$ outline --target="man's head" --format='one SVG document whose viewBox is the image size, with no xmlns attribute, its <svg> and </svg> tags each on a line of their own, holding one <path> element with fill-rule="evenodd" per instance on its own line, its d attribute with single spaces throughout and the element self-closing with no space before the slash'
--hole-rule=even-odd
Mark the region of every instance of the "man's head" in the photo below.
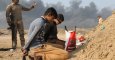
<svg viewBox="0 0 115 60">
<path fill-rule="evenodd" d="M 57 18 L 55 19 L 54 20 L 54 21 L 57 25 L 62 23 L 64 20 L 64 18 L 63 14 L 58 14 Z"/>
<path fill-rule="evenodd" d="M 11 1 L 15 4 L 18 4 L 19 2 L 19 0 L 13 0 Z"/>
<path fill-rule="evenodd" d="M 100 15 L 96 17 L 98 18 L 98 19 L 102 17 Z"/>
<path fill-rule="evenodd" d="M 57 11 L 52 7 L 51 7 L 47 9 L 44 14 L 44 18 L 49 21 L 51 21 L 57 18 Z"/>
</svg>

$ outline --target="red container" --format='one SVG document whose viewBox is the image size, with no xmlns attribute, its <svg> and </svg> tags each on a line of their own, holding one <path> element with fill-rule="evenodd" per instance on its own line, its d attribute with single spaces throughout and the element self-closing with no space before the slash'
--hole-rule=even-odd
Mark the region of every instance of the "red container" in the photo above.
<svg viewBox="0 0 115 60">
<path fill-rule="evenodd" d="M 68 38 L 66 42 L 68 42 L 66 44 L 66 48 L 64 48 L 68 51 L 71 51 L 76 48 L 76 33 L 77 32 L 73 31 L 68 32 L 67 30 L 66 34 L 69 34 L 69 36 L 65 38 Z"/>
</svg>

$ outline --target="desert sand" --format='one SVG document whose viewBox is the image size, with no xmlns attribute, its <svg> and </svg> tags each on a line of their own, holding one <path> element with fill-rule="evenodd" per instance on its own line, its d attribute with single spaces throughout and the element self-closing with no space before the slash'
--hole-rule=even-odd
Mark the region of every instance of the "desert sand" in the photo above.
<svg viewBox="0 0 115 60">
<path fill-rule="evenodd" d="M 108 17 L 102 24 L 98 25 L 91 31 L 85 35 L 87 37 L 87 41 L 88 41 L 86 45 L 85 43 L 85 47 L 84 45 L 81 50 L 78 50 L 80 51 L 74 54 L 75 56 L 76 57 L 70 59 L 72 60 L 76 59 L 74 60 L 115 60 L 115 11 L 113 11 L 111 16 Z"/>
</svg>

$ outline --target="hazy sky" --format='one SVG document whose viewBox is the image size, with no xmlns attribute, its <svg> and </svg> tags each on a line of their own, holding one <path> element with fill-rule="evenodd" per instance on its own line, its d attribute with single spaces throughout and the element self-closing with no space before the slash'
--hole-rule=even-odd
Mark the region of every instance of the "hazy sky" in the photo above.
<svg viewBox="0 0 115 60">
<path fill-rule="evenodd" d="M 87 6 L 92 2 L 94 2 L 99 10 L 100 9 L 101 9 L 105 7 L 109 7 L 113 9 L 115 9 L 115 0 L 82 0 L 82 1 L 81 5 L 82 6 Z M 46 5 L 47 3 L 50 4 L 54 4 L 58 2 L 60 2 L 65 6 L 69 6 L 69 2 L 73 0 L 42 0 Z M 80 1 L 81 1 L 81 0 L 78 0 Z"/>
<path fill-rule="evenodd" d="M 115 0 L 20 0 L 20 4 L 26 7 L 30 7 L 32 5 L 33 1 L 36 1 L 37 5 L 36 6 L 33 10 L 27 12 L 23 12 L 22 16 L 23 15 L 24 26 L 28 28 L 31 22 L 35 19 L 41 16 L 48 7 L 54 7 L 57 11 L 58 13 L 62 13 L 64 16 L 64 21 L 60 26 L 60 27 L 69 26 L 86 27 L 84 28 L 88 27 L 87 28 L 96 26 L 98 22 L 97 17 L 99 15 L 103 16 L 101 17 L 105 19 L 107 18 L 107 17 L 111 15 L 111 11 L 113 11 L 109 8 L 115 9 L 115 3 L 114 5 Z M 3 27 L 1 28 L 6 28 L 7 26 L 7 24 L 5 16 L 5 11 L 8 4 L 10 4 L 11 0 L 0 0 L 0 17 L 1 15 L 0 22 L 0 28 Z M 66 6 L 67 8 L 64 7 Z M 44 5 L 45 3 L 45 7 Z"/>
</svg>

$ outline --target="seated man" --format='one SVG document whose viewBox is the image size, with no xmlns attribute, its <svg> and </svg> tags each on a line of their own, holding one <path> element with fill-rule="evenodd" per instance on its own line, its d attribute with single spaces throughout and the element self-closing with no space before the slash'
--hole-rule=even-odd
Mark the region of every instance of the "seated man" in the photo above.
<svg viewBox="0 0 115 60">
<path fill-rule="evenodd" d="M 57 14 L 54 8 L 49 8 L 45 13 L 43 17 L 41 18 L 39 18 L 32 22 L 29 29 L 29 35 L 27 44 L 24 46 L 23 50 L 22 50 L 24 55 L 23 56 L 23 60 L 25 59 L 25 55 L 26 56 L 28 51 L 29 51 L 29 55 L 28 55 L 31 60 L 67 60 L 68 58 L 68 52 L 62 49 L 58 48 L 57 49 L 54 45 L 56 44 L 50 44 L 46 43 L 48 39 L 46 38 L 48 38 L 50 33 L 48 32 L 51 32 L 50 27 L 51 29 L 51 24 L 47 22 L 52 22 L 53 20 L 57 18 Z M 29 48 L 31 47 L 31 49 Z M 58 23 L 59 25 L 59 22 Z M 42 27 L 44 28 L 41 28 Z M 30 52 L 29 50 L 30 49 Z"/>
<path fill-rule="evenodd" d="M 63 14 L 58 14 L 57 19 L 53 19 L 55 20 L 51 23 L 51 28 L 50 32 L 51 30 L 49 37 L 48 38 L 48 42 L 58 44 L 63 46 L 64 49 L 65 41 L 58 39 L 57 34 L 58 34 L 57 31 L 57 25 L 61 24 L 64 20 L 64 18 Z"/>
<path fill-rule="evenodd" d="M 27 55 L 29 50 L 31 49 L 29 48 L 37 48 L 44 44 L 47 40 L 47 38 L 49 30 L 49 29 L 50 24 L 48 23 L 57 18 L 57 14 L 56 10 L 52 7 L 50 8 L 48 8 L 42 17 L 38 18 L 31 23 L 30 26 L 29 30 L 27 43 L 25 45 L 22 50 L 23 54 L 26 55 Z"/>
</svg>

